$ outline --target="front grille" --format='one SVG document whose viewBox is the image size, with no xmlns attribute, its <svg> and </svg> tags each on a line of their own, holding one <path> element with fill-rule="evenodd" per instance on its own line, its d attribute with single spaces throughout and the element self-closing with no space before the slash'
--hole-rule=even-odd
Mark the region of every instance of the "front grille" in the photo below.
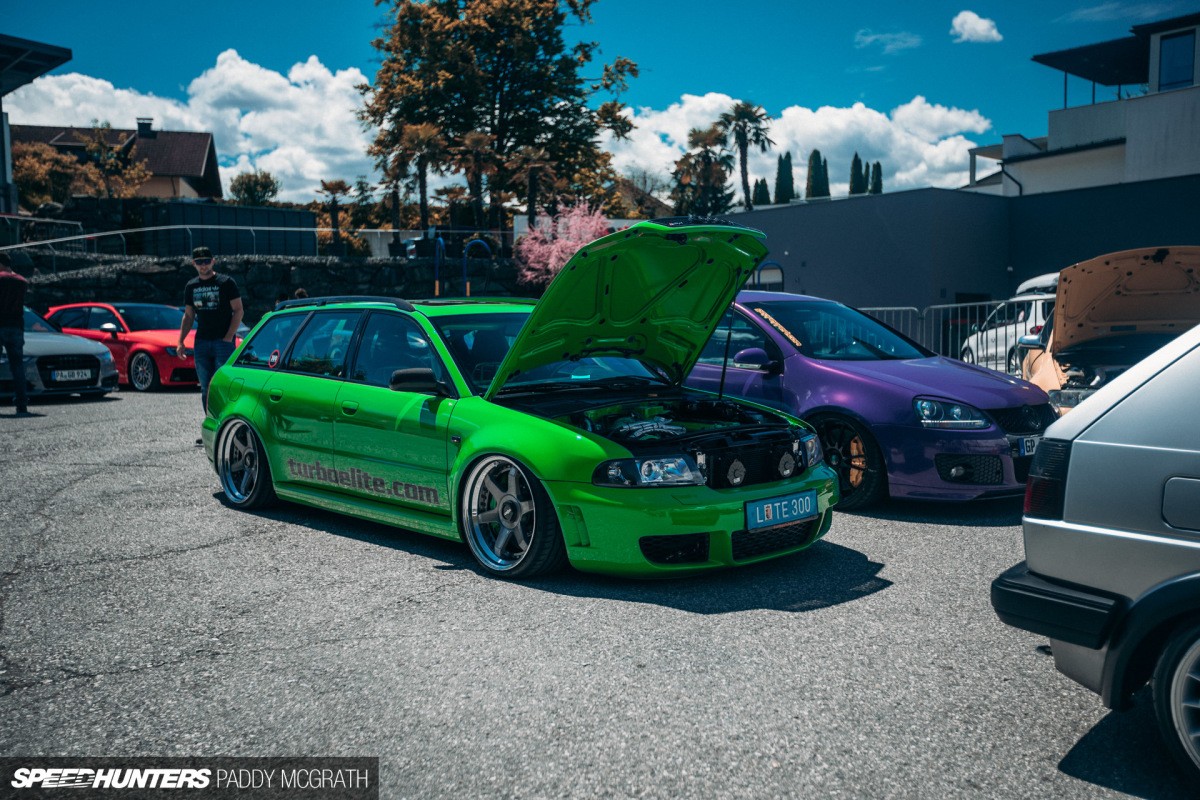
<svg viewBox="0 0 1200 800">
<path fill-rule="evenodd" d="M 646 559 L 654 563 L 663 564 L 682 564 L 707 562 L 709 554 L 709 533 L 695 533 L 694 534 L 651 536 L 642 537 L 638 543 Z"/>
<path fill-rule="evenodd" d="M 819 517 L 818 519 L 762 530 L 743 530 L 735 531 L 732 536 L 732 556 L 735 561 L 742 561 L 781 551 L 798 547 L 811 543 L 819 530 Z"/>
<path fill-rule="evenodd" d="M 1041 433 L 1058 418 L 1051 405 L 1047 403 L 1041 405 L 987 410 L 986 413 L 991 416 L 1006 434 L 1028 435 Z"/>
<path fill-rule="evenodd" d="M 992 455 L 937 454 L 935 458 L 935 465 L 940 478 L 946 482 L 982 485 L 999 485 L 1003 483 L 1003 467 L 1001 457 Z M 961 474 L 956 477 L 954 474 L 955 468 L 961 468 Z"/>
<path fill-rule="evenodd" d="M 718 489 L 747 486 L 784 480 L 779 471 L 779 464 L 783 454 L 792 452 L 793 440 L 790 435 L 758 438 L 752 441 L 730 444 L 723 447 L 704 447 L 706 484 L 711 488 Z M 744 477 L 741 482 L 735 484 L 730 479 L 730 470 L 736 460 L 744 470 Z M 803 471 L 802 463 L 795 466 L 793 475 Z M 802 453 L 795 457 L 800 461 L 804 457 Z"/>
<path fill-rule="evenodd" d="M 84 355 L 54 355 L 38 357 L 37 366 L 43 385 L 49 390 L 91 387 L 96 385 L 96 375 L 99 370 L 99 359 L 94 356 Z M 84 370 L 89 370 L 89 377 L 83 380 L 65 381 L 56 381 L 52 379 L 51 372 L 55 370 Z"/>
</svg>

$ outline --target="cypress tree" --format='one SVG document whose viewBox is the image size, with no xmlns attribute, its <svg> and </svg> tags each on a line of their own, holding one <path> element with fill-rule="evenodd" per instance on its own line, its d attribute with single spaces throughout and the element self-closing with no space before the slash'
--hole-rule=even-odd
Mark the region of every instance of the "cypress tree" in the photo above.
<svg viewBox="0 0 1200 800">
<path fill-rule="evenodd" d="M 882 176 L 881 163 L 877 161 L 873 164 L 870 184 L 869 193 L 874 194 L 882 194 Z"/>
<path fill-rule="evenodd" d="M 769 188 L 766 179 L 762 178 L 755 181 L 752 202 L 754 206 L 767 205 L 771 205 L 771 198 Z"/>
<path fill-rule="evenodd" d="M 829 180 L 828 161 L 826 158 L 822 158 L 820 174 L 821 178 L 820 188 L 818 196 L 823 197 L 831 197 L 831 192 Z"/>
<path fill-rule="evenodd" d="M 858 153 L 855 151 L 851 165 L 849 183 L 849 195 L 855 195 L 865 193 L 866 186 L 862 184 L 862 162 Z"/>
<path fill-rule="evenodd" d="M 805 194 L 806 199 L 823 196 L 820 192 L 822 164 L 821 155 L 819 150 L 814 149 L 810 154 L 807 167 L 807 174 Z"/>
<path fill-rule="evenodd" d="M 779 204 L 786 203 L 788 200 L 784 186 L 784 174 L 785 166 L 783 154 L 777 157 L 777 170 L 774 183 L 774 203 Z"/>
</svg>

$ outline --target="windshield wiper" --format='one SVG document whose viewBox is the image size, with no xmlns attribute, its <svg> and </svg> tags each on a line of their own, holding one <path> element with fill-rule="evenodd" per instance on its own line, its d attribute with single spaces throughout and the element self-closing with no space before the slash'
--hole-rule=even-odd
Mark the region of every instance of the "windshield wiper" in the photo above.
<svg viewBox="0 0 1200 800">
<path fill-rule="evenodd" d="M 522 384 L 508 385 L 498 391 L 505 394 L 528 392 L 533 393 L 567 390 L 595 390 L 599 389 L 618 390 L 650 387 L 648 386 L 669 388 L 670 384 L 660 379 L 638 376 L 612 376 L 593 380 L 551 381 Z"/>
</svg>

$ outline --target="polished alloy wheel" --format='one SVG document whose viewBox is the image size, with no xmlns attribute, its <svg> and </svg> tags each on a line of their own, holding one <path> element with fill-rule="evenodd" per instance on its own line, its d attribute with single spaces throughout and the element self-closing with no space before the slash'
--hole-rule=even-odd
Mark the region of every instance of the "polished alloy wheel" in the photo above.
<svg viewBox="0 0 1200 800">
<path fill-rule="evenodd" d="M 153 359 L 149 354 L 142 352 L 135 355 L 130 363 L 129 370 L 130 383 L 137 391 L 147 391 L 153 388 L 157 381 L 156 369 Z"/>
<path fill-rule="evenodd" d="M 260 478 L 262 458 L 257 437 L 248 424 L 236 419 L 224 429 L 218 444 L 218 451 L 216 455 L 218 471 L 222 487 L 230 501 L 239 505 L 247 503 L 251 498 Z"/>
<path fill-rule="evenodd" d="M 516 463 L 502 456 L 491 456 L 477 463 L 469 475 L 463 497 L 463 517 L 469 545 L 476 556 L 485 567 L 500 572 L 514 569 L 524 560 L 532 545 L 537 523 L 537 508 L 529 481 Z"/>
<path fill-rule="evenodd" d="M 1171 680 L 1170 691 L 1171 716 L 1183 750 L 1195 765 L 1196 769 L 1200 771 L 1200 639 L 1196 639 L 1183 654 Z"/>
</svg>

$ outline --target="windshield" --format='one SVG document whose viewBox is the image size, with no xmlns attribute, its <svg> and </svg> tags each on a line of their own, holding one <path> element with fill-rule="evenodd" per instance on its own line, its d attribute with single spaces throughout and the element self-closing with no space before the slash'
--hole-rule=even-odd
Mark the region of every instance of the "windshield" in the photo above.
<svg viewBox="0 0 1200 800">
<path fill-rule="evenodd" d="M 929 357 L 933 354 L 880 322 L 860 312 L 837 303 L 784 301 L 780 302 L 752 302 L 747 304 L 750 310 L 780 332 L 802 354 L 811 358 L 826 360 L 860 361 L 914 359 Z"/>
<path fill-rule="evenodd" d="M 25 332 L 55 332 L 56 330 L 52 325 L 40 316 L 30 309 L 26 307 L 23 311 L 23 328 Z"/>
<path fill-rule="evenodd" d="M 529 315 L 525 312 L 439 316 L 431 320 L 450 352 L 456 364 L 473 391 L 478 394 L 487 389 Z M 506 390 L 537 387 L 559 388 L 564 385 L 629 382 L 664 382 L 648 368 L 636 360 L 618 357 L 600 356 L 583 358 L 576 361 L 557 361 L 510 378 L 505 385 Z"/>
<path fill-rule="evenodd" d="M 173 306 L 143 305 L 115 306 L 130 331 L 157 330 L 179 330 L 183 317 L 183 312 Z"/>
</svg>

